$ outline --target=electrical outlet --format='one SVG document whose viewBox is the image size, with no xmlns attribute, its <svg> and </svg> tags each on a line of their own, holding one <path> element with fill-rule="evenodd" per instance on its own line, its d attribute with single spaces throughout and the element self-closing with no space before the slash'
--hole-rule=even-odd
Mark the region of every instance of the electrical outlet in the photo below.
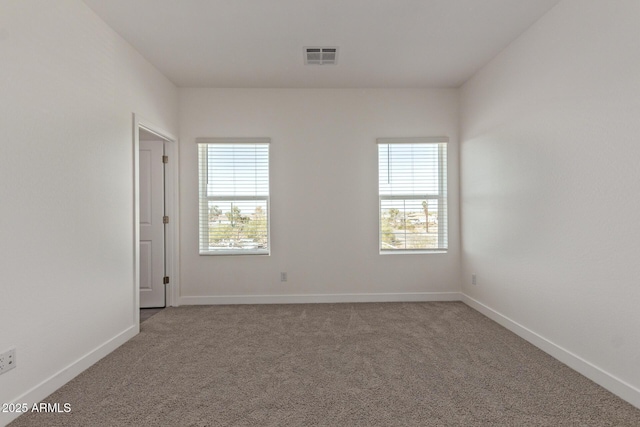
<svg viewBox="0 0 640 427">
<path fill-rule="evenodd" d="M 477 285 L 476 274 L 472 274 L 471 279 L 472 286 L 473 285 Z"/>
<path fill-rule="evenodd" d="M 1 354 L 0 355 L 0 375 L 12 369 L 16 366 L 16 362 L 15 347 Z"/>
<path fill-rule="evenodd" d="M 280 276 L 281 282 L 287 282 L 287 272 L 281 272 L 281 275 Z"/>
</svg>

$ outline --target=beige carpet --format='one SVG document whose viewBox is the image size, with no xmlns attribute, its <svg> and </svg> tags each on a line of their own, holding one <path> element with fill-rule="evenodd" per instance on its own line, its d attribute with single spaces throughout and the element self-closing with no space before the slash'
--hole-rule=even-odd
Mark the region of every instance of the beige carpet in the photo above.
<svg viewBox="0 0 640 427">
<path fill-rule="evenodd" d="M 51 403 L 71 403 L 71 414 L 26 414 L 10 426 L 444 426 L 640 426 L 640 411 L 549 356 L 462 303 L 381 303 L 377 304 L 351 304 L 207 306 L 167 308 L 144 323 L 140 334 L 45 400 Z"/>
</svg>

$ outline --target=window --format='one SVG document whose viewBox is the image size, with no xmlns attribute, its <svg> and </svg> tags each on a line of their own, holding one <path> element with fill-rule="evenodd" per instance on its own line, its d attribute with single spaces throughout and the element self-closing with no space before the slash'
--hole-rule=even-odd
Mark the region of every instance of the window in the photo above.
<svg viewBox="0 0 640 427">
<path fill-rule="evenodd" d="M 199 213 L 200 225 L 200 255 L 269 254 L 270 249 L 269 234 L 269 139 L 261 138 L 238 139 L 234 138 L 198 138 L 200 203 Z"/>
<path fill-rule="evenodd" d="M 378 139 L 379 183 L 379 244 L 381 253 L 425 252 L 442 252 L 447 250 L 447 219 L 446 174 L 447 138 L 414 138 Z"/>
</svg>

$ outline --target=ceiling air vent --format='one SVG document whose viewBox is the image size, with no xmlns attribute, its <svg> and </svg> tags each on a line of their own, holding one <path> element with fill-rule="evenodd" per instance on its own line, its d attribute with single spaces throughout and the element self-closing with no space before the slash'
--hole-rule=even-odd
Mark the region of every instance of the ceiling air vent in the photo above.
<svg viewBox="0 0 640 427">
<path fill-rule="evenodd" d="M 305 55 L 305 65 L 336 65 L 337 59 L 338 47 L 304 47 Z"/>
</svg>

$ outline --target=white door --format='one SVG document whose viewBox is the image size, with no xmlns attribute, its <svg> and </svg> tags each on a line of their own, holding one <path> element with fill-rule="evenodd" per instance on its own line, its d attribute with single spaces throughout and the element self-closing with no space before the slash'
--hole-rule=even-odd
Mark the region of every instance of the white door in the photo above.
<svg viewBox="0 0 640 427">
<path fill-rule="evenodd" d="M 165 213 L 164 192 L 164 165 L 163 161 L 164 141 L 140 141 L 139 163 L 140 227 L 140 308 L 165 307 L 165 287 L 164 283 L 165 271 L 165 226 L 163 221 Z"/>
</svg>

